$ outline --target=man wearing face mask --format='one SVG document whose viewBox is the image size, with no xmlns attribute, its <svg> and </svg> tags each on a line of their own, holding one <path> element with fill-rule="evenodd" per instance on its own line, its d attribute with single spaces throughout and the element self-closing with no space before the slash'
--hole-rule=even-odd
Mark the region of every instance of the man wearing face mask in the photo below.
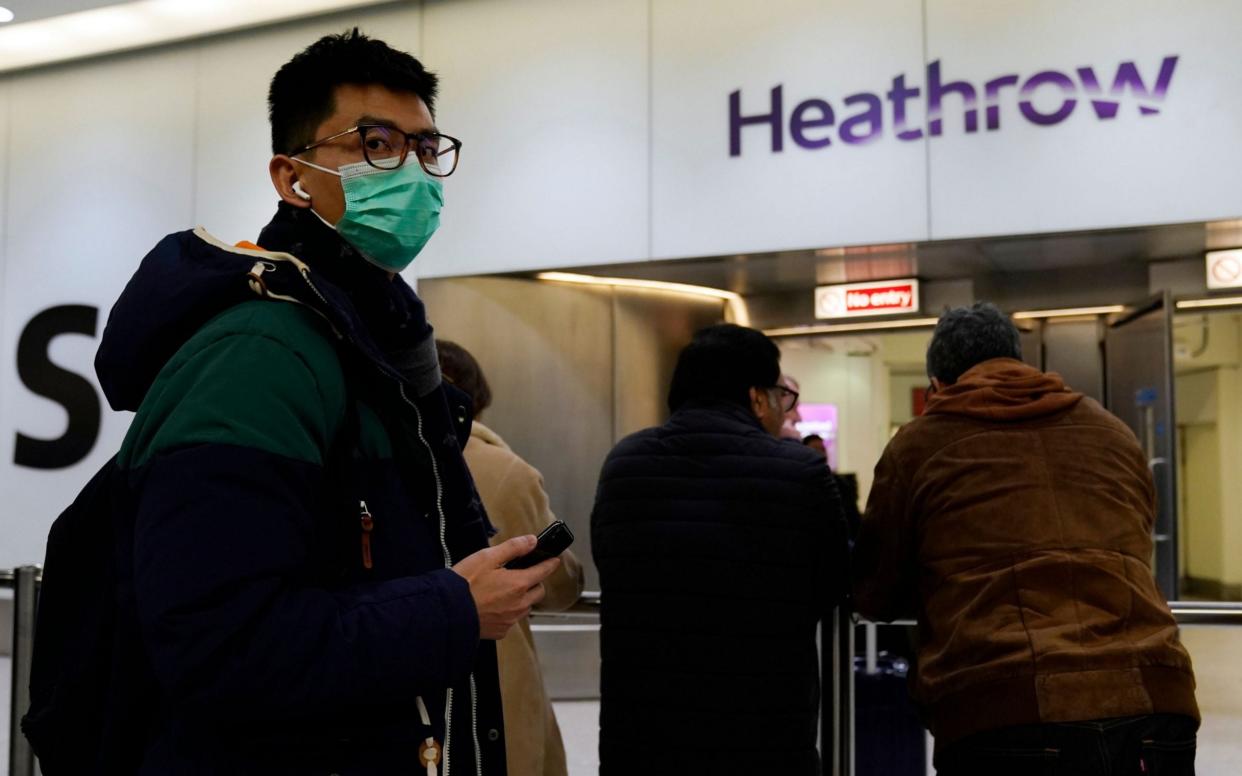
<svg viewBox="0 0 1242 776">
<path fill-rule="evenodd" d="M 129 485 L 124 495 L 135 535 L 117 565 L 132 569 L 133 611 L 147 672 L 113 683 L 132 696 L 140 686 L 152 688 L 137 704 L 138 750 L 108 772 L 226 774 L 504 774 L 505 757 L 494 643 L 538 603 L 555 558 L 526 570 L 505 570 L 505 563 L 532 550 L 535 538 L 525 535 L 488 549 L 491 528 L 461 456 L 471 423 L 469 399 L 441 381 L 432 331 L 420 300 L 397 274 L 412 263 L 437 228 L 445 183 L 456 167 L 462 143 L 440 132 L 433 118 L 438 79 L 412 57 L 355 31 L 320 39 L 281 68 L 270 85 L 273 153 L 268 169 L 280 202 L 255 244 L 228 245 L 200 230 L 169 235 L 146 257 L 111 313 L 96 362 L 100 380 L 113 407 L 137 412 L 117 461 Z"/>
<path fill-rule="evenodd" d="M 592 547 L 601 583 L 601 653 L 600 774 L 769 774 L 804 776 L 821 773 L 816 743 L 819 689 L 816 623 L 838 600 L 845 586 L 846 540 L 840 501 L 828 467 L 812 450 L 779 439 L 785 414 L 796 404 L 797 394 L 780 383 L 779 349 L 760 331 L 724 323 L 701 330 L 679 356 L 667 399 L 672 415 L 664 425 L 635 433 L 617 444 L 603 466 L 591 523 Z"/>
</svg>

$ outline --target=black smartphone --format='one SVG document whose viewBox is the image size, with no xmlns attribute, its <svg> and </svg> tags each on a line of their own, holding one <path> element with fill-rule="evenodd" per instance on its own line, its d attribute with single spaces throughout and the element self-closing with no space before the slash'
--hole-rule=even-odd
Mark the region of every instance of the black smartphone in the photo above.
<svg viewBox="0 0 1242 776">
<path fill-rule="evenodd" d="M 510 561 L 505 567 L 509 569 L 521 569 L 528 568 L 550 558 L 558 556 L 572 544 L 574 537 L 568 526 L 563 521 L 556 521 L 543 530 L 537 537 L 537 545 L 530 553 Z"/>
</svg>

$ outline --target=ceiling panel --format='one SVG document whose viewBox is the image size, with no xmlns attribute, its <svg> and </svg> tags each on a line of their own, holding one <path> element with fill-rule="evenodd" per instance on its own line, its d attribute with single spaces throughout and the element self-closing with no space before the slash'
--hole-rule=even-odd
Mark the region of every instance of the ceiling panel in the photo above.
<svg viewBox="0 0 1242 776">
<path fill-rule="evenodd" d="M 1170 260 L 1196 256 L 1206 250 L 1242 246 L 1242 220 L 1116 230 L 952 241 L 738 255 L 578 268 L 573 271 L 599 275 L 679 282 L 731 290 L 745 295 L 768 294 L 804 289 L 823 284 L 916 275 L 925 280 L 947 280 Z"/>
</svg>

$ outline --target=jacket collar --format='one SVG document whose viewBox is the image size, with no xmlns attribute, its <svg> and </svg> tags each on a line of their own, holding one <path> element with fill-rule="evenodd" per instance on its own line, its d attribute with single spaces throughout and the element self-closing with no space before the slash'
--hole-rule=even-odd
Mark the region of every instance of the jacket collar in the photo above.
<svg viewBox="0 0 1242 776">
<path fill-rule="evenodd" d="M 399 275 L 394 276 L 370 263 L 334 230 L 307 209 L 295 208 L 281 201 L 274 216 L 261 232 L 258 243 L 264 250 L 291 254 L 312 267 L 318 285 L 325 282 L 344 293 L 337 300 L 347 308 L 350 316 L 361 321 L 381 351 L 390 352 L 406 350 L 423 341 L 430 333 L 422 303 Z"/>
<path fill-rule="evenodd" d="M 687 400 L 670 417 L 669 422 L 671 426 L 679 425 L 692 428 L 712 427 L 719 428 L 722 424 L 735 427 L 738 432 L 753 431 L 768 435 L 757 417 L 747 408 L 733 402 L 718 400 Z"/>
<path fill-rule="evenodd" d="M 483 444 L 500 448 L 506 450 L 510 449 L 506 442 L 495 432 L 475 419 L 471 428 L 471 438 L 479 440 Z"/>
</svg>

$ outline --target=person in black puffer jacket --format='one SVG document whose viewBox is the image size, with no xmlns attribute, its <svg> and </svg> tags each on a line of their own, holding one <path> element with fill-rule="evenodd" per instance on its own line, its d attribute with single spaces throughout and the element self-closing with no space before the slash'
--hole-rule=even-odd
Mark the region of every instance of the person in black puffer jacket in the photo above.
<svg viewBox="0 0 1242 776">
<path fill-rule="evenodd" d="M 679 357 L 670 390 L 668 423 L 629 436 L 616 446 L 604 463 L 592 518 L 592 548 L 602 584 L 601 775 L 769 773 L 796 776 L 820 773 L 816 742 L 819 690 L 816 624 L 844 594 L 848 551 L 841 502 L 829 470 L 812 450 L 778 440 L 783 414 L 798 395 L 780 384 L 779 348 L 759 331 L 723 323 L 698 332 Z"/>
</svg>

